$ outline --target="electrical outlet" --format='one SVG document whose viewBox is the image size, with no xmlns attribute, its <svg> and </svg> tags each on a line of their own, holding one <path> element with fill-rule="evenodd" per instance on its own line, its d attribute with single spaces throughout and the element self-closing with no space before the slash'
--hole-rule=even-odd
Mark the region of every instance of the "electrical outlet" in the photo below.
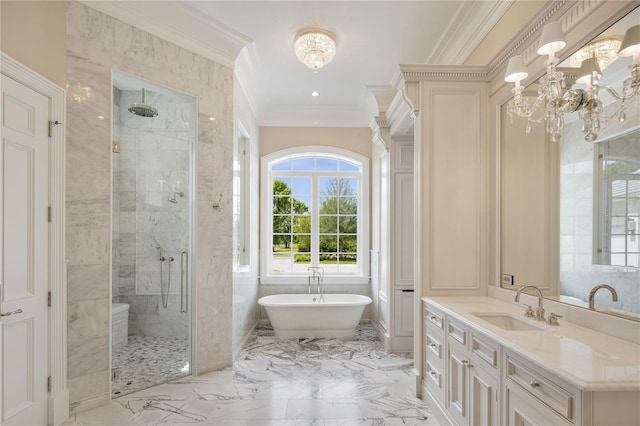
<svg viewBox="0 0 640 426">
<path fill-rule="evenodd" d="M 502 286 L 513 286 L 514 284 L 514 276 L 512 275 L 506 274 L 502 274 Z"/>
</svg>

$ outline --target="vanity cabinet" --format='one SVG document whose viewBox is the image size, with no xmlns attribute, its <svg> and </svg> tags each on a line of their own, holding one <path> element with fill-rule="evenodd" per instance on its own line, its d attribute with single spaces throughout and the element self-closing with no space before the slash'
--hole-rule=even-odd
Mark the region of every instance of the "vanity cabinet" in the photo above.
<svg viewBox="0 0 640 426">
<path fill-rule="evenodd" d="M 472 340 L 470 330 L 447 315 L 447 372 L 447 393 L 446 410 L 457 425 L 499 425 L 499 419 L 498 403 L 499 399 L 499 384 L 497 366 L 497 357 L 493 368 L 486 368 L 477 356 L 475 347 L 471 345 Z"/>
<path fill-rule="evenodd" d="M 425 362 L 423 386 L 435 402 L 453 424 L 462 425 L 499 425 L 499 389 L 498 368 L 500 359 L 499 354 L 499 346 L 487 338 L 469 329 L 432 305 L 424 303 L 424 344 L 423 358 Z"/>
<path fill-rule="evenodd" d="M 573 425 L 597 426 L 640 425 L 640 391 L 632 379 L 615 380 L 620 377 L 636 377 L 638 363 L 623 352 L 615 356 L 610 355 L 606 346 L 589 346 L 588 342 L 569 341 L 564 352 L 562 346 L 551 346 L 565 339 L 570 341 L 585 334 L 582 330 L 568 337 L 558 336 L 556 330 L 543 329 L 534 335 L 510 334 L 497 334 L 493 337 L 493 331 L 473 321 L 468 312 L 478 311 L 509 312 L 511 308 L 501 302 L 487 302 L 487 298 L 480 298 L 478 305 L 473 305 L 473 297 L 467 297 L 460 305 L 450 301 L 457 298 L 448 298 L 445 303 L 431 303 L 431 299 L 425 299 L 423 306 L 424 317 L 422 395 L 431 405 L 435 414 L 445 423 L 459 425 L 556 426 Z M 585 372 L 607 377 L 596 381 L 571 381 L 554 369 L 554 364 L 565 363 L 567 355 L 573 357 L 571 362 L 589 369 Z M 541 353 L 548 357 L 546 364 L 523 355 L 522 345 L 547 348 Z M 629 347 L 623 342 L 612 342 L 615 347 L 623 346 L 626 353 L 637 353 L 637 346 Z M 607 341 L 605 336 L 593 336 L 594 341 Z M 458 305 L 464 314 L 458 314 Z"/>
</svg>

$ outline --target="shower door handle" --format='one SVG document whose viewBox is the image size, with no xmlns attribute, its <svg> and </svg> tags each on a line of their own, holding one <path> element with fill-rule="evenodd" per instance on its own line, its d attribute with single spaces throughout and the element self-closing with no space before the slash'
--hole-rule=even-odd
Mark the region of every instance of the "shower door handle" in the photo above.
<svg viewBox="0 0 640 426">
<path fill-rule="evenodd" d="M 180 292 L 181 312 L 186 314 L 188 311 L 188 250 L 181 250 L 181 283 Z"/>
</svg>

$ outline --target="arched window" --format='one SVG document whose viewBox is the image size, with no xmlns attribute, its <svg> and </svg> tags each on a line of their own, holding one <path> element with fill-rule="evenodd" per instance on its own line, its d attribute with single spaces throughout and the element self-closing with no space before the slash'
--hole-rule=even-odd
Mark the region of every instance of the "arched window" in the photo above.
<svg viewBox="0 0 640 426">
<path fill-rule="evenodd" d="M 261 279 L 263 283 L 276 283 L 307 282 L 299 278 L 308 276 L 308 268 L 312 266 L 323 267 L 326 282 L 346 282 L 363 281 L 368 278 L 368 159 L 352 152 L 326 147 L 305 147 L 276 152 L 262 159 L 262 264 Z"/>
</svg>

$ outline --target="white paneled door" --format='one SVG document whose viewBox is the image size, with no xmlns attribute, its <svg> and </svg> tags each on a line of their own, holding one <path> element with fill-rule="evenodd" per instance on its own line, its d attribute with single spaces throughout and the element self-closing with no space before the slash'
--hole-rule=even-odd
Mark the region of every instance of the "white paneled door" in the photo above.
<svg viewBox="0 0 640 426">
<path fill-rule="evenodd" d="M 1 343 L 0 358 L 2 378 L 1 401 L 1 425 L 46 425 L 48 421 L 48 319 L 47 304 L 49 255 L 48 251 L 49 145 L 48 129 L 49 113 L 49 99 L 8 77 L 2 75 L 1 86 L 2 95 L 0 112 L 2 123 L 2 144 L 0 153 L 1 175 L 1 220 L 2 244 L 0 248 L 2 261 L 2 276 L 0 302 L 0 339 Z"/>
</svg>

